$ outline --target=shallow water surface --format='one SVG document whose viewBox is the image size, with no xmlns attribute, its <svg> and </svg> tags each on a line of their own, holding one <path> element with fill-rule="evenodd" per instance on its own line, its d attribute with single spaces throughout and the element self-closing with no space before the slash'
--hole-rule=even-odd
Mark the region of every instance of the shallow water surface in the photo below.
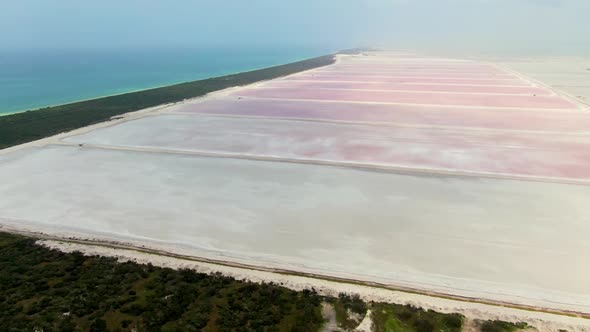
<svg viewBox="0 0 590 332">
<path fill-rule="evenodd" d="M 17 51 L 0 53 L 0 115 L 92 98 L 161 86 L 267 67 L 282 64 L 331 53 L 330 49 L 312 48 L 278 47 L 277 48 L 205 49 L 153 49 L 73 51 Z"/>
</svg>

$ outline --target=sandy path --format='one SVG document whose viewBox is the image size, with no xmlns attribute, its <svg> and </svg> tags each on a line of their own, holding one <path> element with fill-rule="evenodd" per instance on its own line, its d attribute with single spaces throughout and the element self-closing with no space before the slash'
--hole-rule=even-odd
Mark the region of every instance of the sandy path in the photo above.
<svg viewBox="0 0 590 332">
<path fill-rule="evenodd" d="M 336 319 L 336 314 L 333 305 L 329 303 L 323 301 L 322 306 L 322 314 L 323 316 L 327 321 L 323 327 L 322 330 L 324 332 L 328 332 L 339 331 L 339 330 Z"/>
<path fill-rule="evenodd" d="M 372 314 L 370 309 L 366 312 L 365 316 L 356 329 L 357 332 L 371 332 L 372 330 Z"/>
</svg>

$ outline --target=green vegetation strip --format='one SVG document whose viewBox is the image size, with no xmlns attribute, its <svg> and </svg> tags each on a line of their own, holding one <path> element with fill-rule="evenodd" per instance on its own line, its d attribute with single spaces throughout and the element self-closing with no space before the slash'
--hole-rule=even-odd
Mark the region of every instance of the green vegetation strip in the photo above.
<svg viewBox="0 0 590 332">
<path fill-rule="evenodd" d="M 229 331 L 234 330 L 317 331 L 323 323 L 320 306 L 322 298 L 313 291 L 296 292 L 273 284 L 255 284 L 217 275 L 200 274 L 190 270 L 176 270 L 132 263 L 118 263 L 116 258 L 90 257 L 77 253 L 68 254 L 48 249 L 34 244 L 35 240 L 0 232 L 0 325 L 3 331 L 77 331 L 135 330 L 142 331 Z"/>
<path fill-rule="evenodd" d="M 209 275 L 189 270 L 175 270 L 130 262 L 120 263 L 114 258 L 83 255 L 79 253 L 65 253 L 36 245 L 36 239 L 0 232 L 0 325 L 3 331 L 223 331 L 320 331 L 325 324 L 321 309 L 322 302 L 329 303 L 335 310 L 340 331 L 351 331 L 361 322 L 370 308 L 374 331 L 440 331 L 457 332 L 461 330 L 464 318 L 457 314 L 442 314 L 409 306 L 381 303 L 365 303 L 357 296 L 342 294 L 337 298 L 319 296 L 313 289 L 297 292 L 272 283 L 261 284 L 238 280 L 218 274 Z M 514 331 L 526 327 L 525 323 L 517 324 L 496 321 L 478 322 L 481 331 Z"/>
<path fill-rule="evenodd" d="M 177 102 L 201 96 L 211 92 L 271 79 L 331 64 L 335 61 L 334 53 L 297 62 L 246 72 L 195 81 L 157 88 L 94 99 L 4 116 L 0 116 L 0 149 L 40 139 L 108 120 L 114 116 L 164 104 Z M 339 52 L 336 54 L 354 54 L 360 52 L 360 49 L 352 49 Z"/>
<path fill-rule="evenodd" d="M 373 313 L 373 320 L 376 330 L 383 331 L 420 331 L 418 332 L 435 331 L 448 332 L 461 331 L 463 324 L 463 317 L 458 314 L 443 314 L 432 311 L 425 311 L 409 306 L 394 306 L 386 304 L 377 304 L 372 307 Z"/>
<path fill-rule="evenodd" d="M 405 287 L 398 287 L 374 282 L 357 280 L 298 271 L 292 270 L 285 270 L 274 268 L 266 268 L 255 265 L 248 265 L 244 264 L 179 254 L 148 248 L 143 246 L 139 247 L 134 245 L 116 242 L 110 242 L 58 237 L 36 232 L 32 232 L 12 229 L 7 231 L 25 236 L 84 245 L 92 245 L 115 249 L 121 249 L 162 256 L 186 260 L 196 262 L 209 263 L 224 266 L 276 273 L 284 275 L 306 277 L 333 282 L 376 288 L 413 294 L 421 295 L 450 300 L 482 304 L 515 309 L 533 312 L 541 312 L 551 314 L 590 319 L 590 315 L 585 313 L 530 306 L 519 304 L 482 299 L 442 293 L 428 292 L 417 289 Z"/>
</svg>

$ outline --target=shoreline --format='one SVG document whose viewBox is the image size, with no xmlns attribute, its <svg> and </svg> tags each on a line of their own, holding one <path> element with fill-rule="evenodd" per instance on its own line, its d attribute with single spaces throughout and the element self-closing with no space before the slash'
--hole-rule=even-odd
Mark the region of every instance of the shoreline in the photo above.
<svg viewBox="0 0 590 332">
<path fill-rule="evenodd" d="M 0 114 L 0 129 L 5 135 L 0 138 L 0 150 L 50 137 L 110 120 L 114 117 L 168 105 L 207 96 L 212 93 L 233 88 L 245 86 L 313 69 L 335 63 L 337 56 L 362 53 L 363 49 L 349 49 L 290 63 L 241 72 L 159 87 L 89 99 L 60 105 L 7 114 Z"/>
<path fill-rule="evenodd" d="M 150 117 L 169 114 L 172 108 L 189 103 L 198 103 L 213 99 L 226 97 L 237 90 L 262 84 L 275 78 L 269 78 L 242 85 L 231 86 L 186 99 L 160 104 L 136 110 L 114 115 L 107 119 L 61 132 L 37 139 L 5 147 L 3 147 L 0 140 L 0 155 L 7 154 L 23 149 L 34 147 L 43 147 L 49 145 L 59 145 L 66 138 L 84 134 L 99 129 L 118 125 L 125 122 L 137 120 L 146 117 Z M 342 56 L 350 56 L 345 50 L 338 53 L 327 55 L 320 57 L 332 57 L 332 64 L 337 64 Z M 310 70 L 316 69 L 318 67 L 313 67 L 298 71 L 294 73 L 281 76 L 280 77 L 303 73 Z M 36 111 L 31 111 L 12 114 L 15 116 L 31 113 L 36 113 Z M 0 116 L 0 129 L 2 129 L 2 123 L 7 117 Z M 313 57 L 311 60 L 318 59 Z M 3 226 L 4 225 L 0 225 L 0 230 Z"/>
<path fill-rule="evenodd" d="M 130 94 L 147 91 L 155 89 L 166 88 L 182 84 L 186 84 L 204 80 L 220 78 L 225 76 L 242 74 L 263 69 L 270 68 L 272 67 L 263 67 L 261 68 L 257 68 L 250 70 L 244 71 L 234 72 L 227 74 L 213 76 L 209 76 L 194 80 L 186 81 L 180 81 L 175 83 L 160 85 L 153 86 L 148 88 L 138 89 L 134 89 L 123 92 L 96 96 L 91 98 L 87 98 L 77 99 L 61 103 L 55 104 L 51 104 L 37 108 L 13 111 L 5 113 L 0 113 L 0 117 L 11 115 L 20 114 L 28 112 L 36 112 L 44 109 L 64 106 L 72 104 L 96 101 L 105 98 L 120 96 Z M 162 106 L 166 104 L 156 105 L 157 106 Z"/>
<path fill-rule="evenodd" d="M 322 54 L 314 57 L 305 57 L 292 60 L 288 62 L 284 62 L 266 65 L 266 66 L 255 67 L 243 70 L 216 74 L 211 76 L 205 76 L 188 80 L 181 80 L 162 84 L 158 84 L 144 88 L 131 88 L 122 92 L 99 94 L 93 97 L 81 98 L 77 98 L 53 104 L 47 104 L 37 107 L 5 112 L 0 112 L 0 117 L 29 112 L 34 112 L 49 108 L 59 107 L 71 104 L 92 101 L 99 99 L 146 91 L 154 89 L 166 88 L 177 85 L 218 78 L 226 76 L 243 74 L 251 72 L 288 64 L 304 61 L 323 56 Z M 330 55 L 341 54 L 341 52 L 345 52 L 348 50 L 344 50 L 340 51 L 335 51 L 325 55 Z"/>
<path fill-rule="evenodd" d="M 160 85 L 156 85 L 148 88 L 132 89 L 127 91 L 118 93 L 108 94 L 101 95 L 89 98 L 84 98 L 71 100 L 66 102 L 55 104 L 50 104 L 37 108 L 12 111 L 4 113 L 0 112 L 0 117 L 11 115 L 24 113 L 29 112 L 34 112 L 49 108 L 59 107 L 71 104 L 95 101 L 100 99 L 119 96 L 129 94 L 148 91 L 150 90 L 171 87 L 176 85 L 192 83 L 198 81 L 218 78 L 231 75 L 235 75 L 242 74 L 267 68 L 271 68 L 272 67 L 267 67 L 255 68 L 250 70 L 235 72 L 230 73 L 221 75 L 209 76 L 193 80 L 187 81 L 181 81 L 173 83 Z M 161 104 L 156 106 L 162 106 Z M 305 61 L 305 59 L 300 61 Z"/>
</svg>

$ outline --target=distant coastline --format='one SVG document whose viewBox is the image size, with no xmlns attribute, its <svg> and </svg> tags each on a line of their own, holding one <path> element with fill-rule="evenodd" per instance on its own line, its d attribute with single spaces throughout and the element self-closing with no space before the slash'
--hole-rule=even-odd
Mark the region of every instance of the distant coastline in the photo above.
<svg viewBox="0 0 590 332">
<path fill-rule="evenodd" d="M 95 51 L 71 50 L 39 52 L 29 51 L 14 51 L 0 55 L 0 116 L 67 104 L 110 96 L 156 88 L 214 77 L 255 70 L 301 60 L 329 53 L 325 48 L 304 48 L 278 47 L 271 49 L 249 48 L 233 49 L 158 50 L 146 49 Z"/>
<path fill-rule="evenodd" d="M 331 64 L 335 61 L 335 55 L 359 53 L 363 49 L 349 49 L 301 61 L 260 69 L 160 87 L 112 95 L 55 106 L 0 116 L 0 150 L 5 148 L 33 141 L 107 120 L 114 116 L 147 108 L 180 101 L 201 96 L 211 92 L 237 86 L 245 85 Z"/>
</svg>

